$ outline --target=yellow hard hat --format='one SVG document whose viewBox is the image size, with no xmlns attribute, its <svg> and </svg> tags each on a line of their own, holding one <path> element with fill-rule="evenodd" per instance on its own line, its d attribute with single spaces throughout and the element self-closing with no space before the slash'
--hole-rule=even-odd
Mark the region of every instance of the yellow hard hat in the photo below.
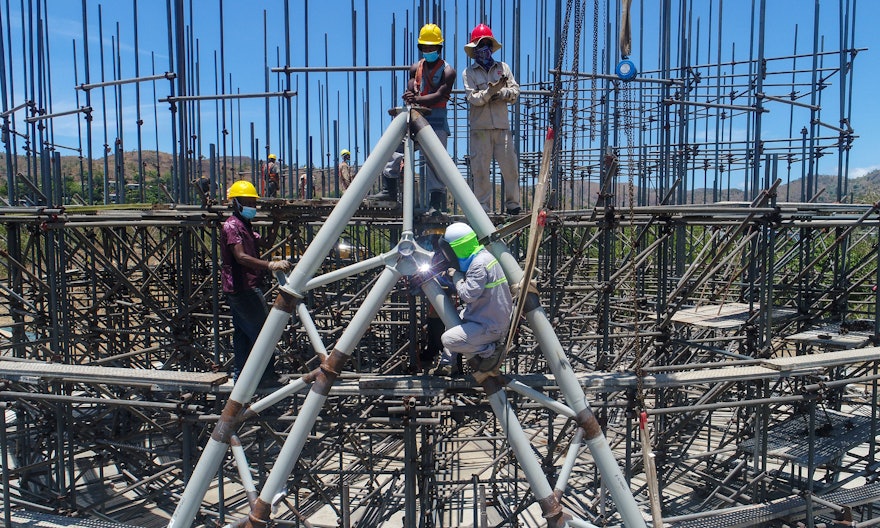
<svg viewBox="0 0 880 528">
<path fill-rule="evenodd" d="M 441 45 L 444 41 L 441 30 L 436 24 L 429 23 L 422 27 L 419 33 L 418 44 L 423 45 Z"/>
<path fill-rule="evenodd" d="M 240 180 L 233 183 L 228 190 L 227 195 L 229 199 L 240 197 L 245 197 L 260 198 L 253 184 L 245 180 Z"/>
<path fill-rule="evenodd" d="M 341 156 L 350 156 L 351 154 L 349 150 L 345 149 L 343 149 L 340 153 Z"/>
<path fill-rule="evenodd" d="M 277 159 L 275 154 L 269 154 L 268 157 L 268 159 L 272 160 L 273 159 Z"/>
</svg>

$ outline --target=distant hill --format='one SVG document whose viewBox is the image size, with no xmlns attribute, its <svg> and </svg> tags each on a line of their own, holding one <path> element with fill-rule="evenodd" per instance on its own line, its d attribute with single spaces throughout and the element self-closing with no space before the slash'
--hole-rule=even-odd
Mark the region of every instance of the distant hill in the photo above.
<svg viewBox="0 0 880 528">
<path fill-rule="evenodd" d="M 880 201 L 880 170 L 876 170 L 863 177 L 850 179 L 846 202 L 871 204 Z M 154 183 L 160 174 L 163 182 L 169 181 L 174 158 L 170 153 L 151 151 L 142 151 L 143 173 L 148 185 Z M 566 208 L 577 207 L 591 207 L 596 201 L 599 186 L 594 182 L 569 182 L 560 193 L 565 199 Z M 229 167 L 225 170 L 228 183 L 243 177 L 249 177 L 252 172 L 251 158 L 237 156 L 229 159 Z M 78 182 L 81 171 L 87 171 L 86 161 L 77 156 L 61 156 L 61 171 L 71 183 Z M 837 187 L 837 177 L 828 175 L 819 175 L 818 180 L 819 195 L 813 200 L 823 204 L 836 201 Z M 783 174 L 783 182 L 779 189 L 778 201 L 801 202 L 802 181 L 798 178 L 786 185 Z M 137 151 L 124 152 L 122 166 L 127 183 L 136 183 L 139 173 Z M 690 191 L 687 203 L 697 203 L 712 202 L 712 189 L 697 188 Z M 721 189 L 719 201 L 744 201 L 744 194 L 742 189 Z M 6 155 L 0 152 L 0 189 L 5 195 L 6 185 Z M 96 179 L 103 183 L 104 157 L 93 160 L 92 169 Z M 190 173 L 208 176 L 210 169 L 209 159 L 202 159 Z M 628 196 L 629 190 L 627 184 L 619 182 L 613 191 L 619 198 Z M 116 158 L 112 155 L 107 157 L 108 172 L 113 176 L 116 172 Z M 17 156 L 18 172 L 26 172 L 24 156 Z M 218 167 L 218 174 L 222 174 L 224 167 Z M 650 197 L 651 205 L 655 204 L 656 198 Z"/>
</svg>

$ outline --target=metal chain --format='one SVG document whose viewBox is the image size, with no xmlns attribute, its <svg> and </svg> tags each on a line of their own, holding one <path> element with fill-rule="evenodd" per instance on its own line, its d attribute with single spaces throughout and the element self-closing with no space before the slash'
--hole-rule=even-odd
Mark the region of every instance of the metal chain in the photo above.
<svg viewBox="0 0 880 528">
<path fill-rule="evenodd" d="M 600 9 L 599 0 L 594 0 L 593 35 L 592 66 L 592 70 L 594 74 L 598 72 L 598 43 L 599 25 Z M 592 142 L 595 138 L 596 128 L 596 118 L 595 120 L 596 106 L 597 78 L 594 75 L 591 79 L 591 89 L 590 112 L 590 139 Z"/>
<path fill-rule="evenodd" d="M 572 147 L 570 157 L 569 187 L 572 202 L 571 206 L 576 208 L 575 199 L 575 183 L 576 179 L 575 174 L 576 161 L 575 157 L 576 147 L 577 124 L 579 112 L 579 91 L 580 83 L 579 76 L 580 44 L 583 20 L 585 15 L 586 0 L 579 6 L 575 6 L 575 24 L 573 41 L 573 52 L 572 61 L 573 81 L 574 85 L 572 107 L 572 134 L 571 141 Z M 566 209 L 564 193 L 562 199 L 562 208 Z"/>
<path fill-rule="evenodd" d="M 563 38 L 561 41 L 560 46 L 559 53 L 557 58 L 556 69 L 561 72 L 562 69 L 563 59 L 567 42 L 567 38 L 573 2 L 573 0 L 568 0 L 567 3 L 562 32 Z M 560 74 L 559 78 L 561 78 Z"/>
<path fill-rule="evenodd" d="M 635 199 L 635 187 L 634 178 L 638 168 L 635 151 L 634 140 L 632 106 L 632 92 L 627 81 L 620 81 L 622 86 L 620 92 L 622 107 L 624 129 L 627 143 L 627 157 L 626 161 L 628 181 L 628 208 L 630 224 L 630 272 L 633 283 L 632 291 L 633 299 L 633 331 L 634 339 L 638 405 L 641 410 L 645 410 L 645 399 L 642 370 L 644 361 L 639 333 L 639 309 L 636 258 L 638 250 L 638 234 L 636 229 L 634 217 Z"/>
<path fill-rule="evenodd" d="M 562 32 L 563 37 L 561 41 L 556 63 L 556 68 L 557 74 L 554 83 L 554 93 L 553 106 L 551 109 L 549 122 L 553 124 L 555 119 L 555 115 L 559 110 L 558 106 L 562 96 L 562 70 L 563 60 L 565 53 L 573 3 L 573 0 L 567 0 L 566 9 Z M 556 135 L 556 139 L 553 144 L 552 158 L 556 160 L 561 160 L 560 156 L 562 143 L 561 138 L 561 131 L 555 131 Z"/>
</svg>

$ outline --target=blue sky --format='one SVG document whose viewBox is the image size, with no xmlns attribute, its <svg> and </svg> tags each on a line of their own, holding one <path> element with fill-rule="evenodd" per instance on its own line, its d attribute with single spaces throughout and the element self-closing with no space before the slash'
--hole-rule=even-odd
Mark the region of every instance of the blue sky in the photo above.
<svg viewBox="0 0 880 528">
<path fill-rule="evenodd" d="M 422 18 L 416 1 L 325 0 L 307 3 L 290 0 L 291 65 L 370 66 L 406 65 L 413 60 L 415 30 L 426 18 Z M 350 148 L 361 161 L 390 118 L 384 110 L 398 103 L 406 76 L 371 72 L 368 87 L 364 77 L 359 77 L 356 97 L 345 96 L 354 90 L 352 75 L 311 73 L 307 87 L 304 74 L 296 74 L 295 147 L 284 157 L 304 163 L 308 141 L 305 130 L 307 112 L 314 155 L 327 157 L 338 148 Z M 284 63 L 284 0 L 223 0 L 225 92 L 255 93 L 265 91 L 264 39 L 270 68 Z M 497 58 L 533 65 L 541 63 L 541 46 L 546 46 L 553 29 L 553 1 L 525 0 L 518 6 L 522 19 L 519 57 L 513 57 L 514 14 L 509 1 L 445 2 L 445 15 L 440 21 L 446 40 L 445 57 L 461 72 L 468 63 L 462 49 L 472 26 L 482 18 L 491 25 L 504 46 Z M 880 167 L 880 110 L 873 100 L 877 93 L 880 38 L 872 23 L 880 18 L 880 1 L 852 0 L 856 3 L 855 48 L 868 48 L 855 58 L 851 124 L 858 137 L 851 151 L 849 175 L 858 176 Z M 49 35 L 52 112 L 62 112 L 84 105 L 84 95 L 73 88 L 84 81 L 82 2 L 70 0 L 47 0 Z M 101 81 L 98 16 L 100 7 L 104 46 L 104 79 L 135 78 L 133 0 L 87 1 L 91 83 Z M 810 51 L 815 0 L 767 0 L 766 57 L 777 57 Z M 199 91 L 203 94 L 215 93 L 220 47 L 219 0 L 192 0 L 195 17 L 190 17 L 190 1 L 185 3 L 193 43 L 198 45 Z M 161 73 L 169 70 L 165 0 L 138 0 L 138 39 L 140 76 Z M 106 119 L 109 144 L 118 135 L 116 122 L 122 122 L 125 150 L 136 150 L 136 107 L 134 84 L 122 88 L 121 116 L 113 89 L 105 92 L 107 109 L 104 113 L 100 90 L 92 90 L 95 156 L 100 156 Z M 153 83 L 140 84 L 143 148 L 155 149 L 158 128 L 159 149 L 170 151 L 170 121 L 167 103 L 153 103 L 168 94 L 168 81 L 158 81 L 153 95 Z M 249 100 L 231 104 L 233 111 L 226 125 L 238 139 L 228 140 L 230 152 L 248 154 L 251 122 L 262 151 L 266 134 L 264 100 Z M 748 56 L 751 7 L 758 2 L 726 0 L 723 4 L 723 54 L 726 61 L 735 45 L 739 61 Z M 656 0 L 633 0 L 633 58 L 653 65 L 658 38 Z M 21 104 L 24 72 L 18 2 L 11 2 L 13 74 L 16 92 L 13 104 Z M 838 50 L 838 0 L 819 3 L 824 50 Z M 200 104 L 201 147 L 207 155 L 207 143 L 218 143 L 219 122 L 213 101 Z M 709 19 L 718 16 L 719 0 L 693 0 L 693 24 L 701 24 L 700 41 L 708 41 Z M 76 116 L 54 119 L 55 143 L 64 147 L 79 144 Z M 835 121 L 839 115 L 834 86 L 823 94 L 823 121 Z M 280 131 L 277 101 L 270 104 L 269 137 L 275 152 Z M 788 126 L 788 115 L 766 118 L 767 128 Z M 836 171 L 836 162 L 827 156 L 818 170 L 823 174 Z M 336 120 L 339 130 L 339 142 L 321 124 Z M 112 51 L 118 45 L 121 71 L 115 74 Z M 587 2 L 586 32 L 592 28 L 592 2 Z M 271 74 L 270 91 L 278 90 L 278 75 Z M 715 61 L 707 57 L 694 60 L 700 65 Z M 602 10 L 617 4 L 601 0 Z M 2 6 L 5 29 L 6 4 Z M 808 67 L 806 58 L 797 66 Z M 485 5 L 485 16 L 477 13 Z"/>
</svg>

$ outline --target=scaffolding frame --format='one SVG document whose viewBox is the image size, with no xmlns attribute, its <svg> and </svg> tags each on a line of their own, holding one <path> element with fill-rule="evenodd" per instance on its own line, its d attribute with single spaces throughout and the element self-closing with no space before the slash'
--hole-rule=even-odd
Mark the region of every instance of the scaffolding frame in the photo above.
<svg viewBox="0 0 880 528">
<path fill-rule="evenodd" d="M 506 403 L 469 380 L 445 380 L 419 375 L 428 301 L 406 284 L 392 287 L 360 341 L 351 347 L 351 372 L 341 373 L 321 411 L 303 393 L 325 357 L 310 352 L 342 338 L 381 275 L 367 269 L 411 230 L 416 234 L 461 218 L 460 197 L 440 219 L 402 216 L 397 204 L 351 203 L 349 217 L 313 264 L 325 275 L 342 276 L 336 287 L 298 289 L 311 311 L 290 310 L 271 345 L 291 380 L 282 392 L 251 402 L 225 382 L 231 326 L 218 284 L 218 235 L 226 186 L 240 176 L 257 182 L 260 153 L 274 143 L 289 162 L 278 200 L 262 200 L 257 227 L 281 220 L 283 240 L 264 257 L 302 260 L 337 206 L 333 155 L 341 139 L 328 102 L 331 86 L 352 83 L 353 122 L 377 120 L 369 97 L 370 73 L 387 72 L 397 88 L 399 64 L 342 68 L 291 65 L 286 32 L 287 63 L 272 68 L 263 93 L 237 93 L 217 71 L 214 94 L 196 81 L 198 55 L 185 2 L 169 0 L 169 67 L 167 72 L 90 80 L 88 43 L 83 47 L 85 82 L 76 81 L 76 109 L 52 109 L 50 76 L 38 61 L 26 65 L 39 79 L 24 102 L 9 95 L 19 76 L 11 50 L 1 54 L 7 193 L 0 211 L 4 248 L 0 258 L 3 328 L 0 363 L 5 524 L 13 527 L 43 515 L 75 527 L 76 518 L 149 527 L 168 524 L 194 476 L 206 487 L 189 507 L 197 525 L 245 524 L 257 501 L 277 507 L 271 520 L 283 525 L 542 526 L 546 511 L 533 482 L 545 481 L 576 527 L 625 523 L 614 489 L 628 489 L 647 520 L 655 500 L 664 526 L 815 525 L 833 521 L 877 522 L 878 354 L 878 204 L 850 204 L 849 151 L 856 139 L 851 86 L 856 69 L 855 0 L 831 2 L 840 20 L 835 51 L 825 50 L 817 1 L 810 50 L 765 56 L 766 1 L 757 1 L 750 17 L 754 45 L 745 58 L 701 38 L 689 0 L 660 2 L 658 63 L 639 50 L 634 80 L 613 74 L 618 56 L 612 41 L 622 15 L 615 2 L 593 2 L 593 47 L 587 43 L 588 2 L 535 2 L 535 24 L 553 25 L 553 47 L 536 38 L 533 64 L 520 38 L 527 16 L 524 2 L 466 4 L 468 19 L 496 18 L 524 93 L 512 110 L 523 190 L 535 187 L 547 124 L 556 130 L 551 192 L 538 262 L 536 305 L 546 307 L 545 321 L 529 311 L 500 381 L 511 402 L 500 414 L 514 416 L 541 469 L 521 467 L 500 421 L 488 414 Z M 141 146 L 140 115 L 136 166 L 117 163 L 125 153 L 119 111 L 115 138 L 104 137 L 104 179 L 94 167 L 94 121 L 115 116 L 95 103 L 111 89 L 119 102 L 149 84 L 173 125 L 170 178 Z M 247 410 L 212 471 L 195 471 L 230 399 Z M 510 271 L 522 262 L 527 226 L 491 213 L 479 234 L 510 249 Z M 451 105 L 451 170 L 468 179 L 466 102 L 455 90 Z M 404 34 L 432 19 L 449 21 L 447 35 L 465 32 L 457 4 L 421 2 L 404 20 Z M 318 74 L 324 113 L 305 122 L 305 134 L 320 136 L 320 152 L 299 157 L 298 98 L 310 102 Z M 316 416 L 289 476 L 270 472 L 299 418 L 309 411 Z M 250 98 L 265 100 L 266 131 L 244 130 L 233 103 Z M 622 471 L 623 483 L 610 482 L 590 443 L 598 432 Z M 75 118 L 87 140 L 75 148 L 53 143 L 53 126 Z M 79 154 L 78 192 L 69 192 L 59 150 Z M 355 164 L 378 151 L 370 131 L 353 138 Z M 836 155 L 836 177 L 823 184 L 817 166 L 828 153 Z M 218 110 L 214 143 L 200 114 L 211 101 Z M 709 25 L 722 40 L 721 2 L 709 2 Z M 647 414 L 650 450 L 641 451 L 639 412 Z M 585 432 L 579 406 L 595 409 L 595 427 Z M 267 290 L 267 300 L 288 295 L 289 278 Z M 307 199 L 298 199 L 298 170 L 307 165 Z M 40 43 L 47 25 L 26 30 L 27 40 Z M 189 183 L 204 176 L 210 185 L 204 197 Z M 269 483 L 288 494 L 257 495 Z M 544 339 L 548 330 L 558 338 L 558 351 Z M 830 85 L 836 87 L 836 100 L 822 100 Z M 160 204 L 144 204 L 148 192 L 161 197 Z M 789 134 L 777 134 L 781 114 Z M 559 358 L 572 377 L 559 376 Z M 414 191 L 411 207 L 425 201 Z"/>
</svg>

